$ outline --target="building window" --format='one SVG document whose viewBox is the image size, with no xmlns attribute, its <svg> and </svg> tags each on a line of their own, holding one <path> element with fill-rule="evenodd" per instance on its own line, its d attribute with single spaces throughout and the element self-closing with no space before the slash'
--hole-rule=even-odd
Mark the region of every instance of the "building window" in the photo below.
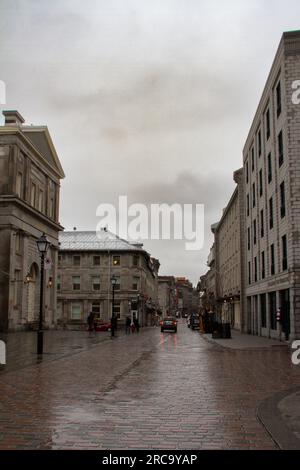
<svg viewBox="0 0 300 470">
<path fill-rule="evenodd" d="M 272 181 L 272 157 L 270 152 L 268 155 L 268 183 L 270 184 Z"/>
<path fill-rule="evenodd" d="M 57 304 L 56 315 L 56 319 L 62 319 L 63 306 L 62 302 L 58 301 Z"/>
<path fill-rule="evenodd" d="M 71 319 L 74 320 L 81 320 L 82 314 L 82 305 L 79 303 L 72 303 L 71 308 Z"/>
<path fill-rule="evenodd" d="M 17 196 L 21 198 L 22 196 L 22 185 L 23 177 L 22 173 L 18 172 L 17 176 L 16 185 L 16 192 Z"/>
<path fill-rule="evenodd" d="M 41 190 L 39 190 L 38 208 L 38 210 L 41 212 L 43 212 L 44 206 L 43 208 L 44 204 L 44 198 L 43 191 Z"/>
<path fill-rule="evenodd" d="M 253 146 L 251 154 L 252 156 L 251 155 L 252 167 L 252 172 L 254 172 L 255 168 L 255 159 L 254 148 Z"/>
<path fill-rule="evenodd" d="M 94 276 L 92 279 L 92 286 L 94 291 L 99 291 L 100 289 L 100 277 L 98 276 Z"/>
<path fill-rule="evenodd" d="M 248 262 L 248 283 L 250 286 L 251 282 L 251 262 Z"/>
<path fill-rule="evenodd" d="M 280 186 L 280 201 L 281 207 L 280 205 L 281 218 L 284 218 L 286 214 L 285 194 L 285 184 L 283 181 L 282 184 Z"/>
<path fill-rule="evenodd" d="M 100 266 L 101 259 L 100 256 L 93 256 L 93 266 Z"/>
<path fill-rule="evenodd" d="M 121 262 L 121 257 L 118 255 L 114 255 L 112 259 L 112 262 L 113 266 L 120 266 Z"/>
<path fill-rule="evenodd" d="M 281 83 L 279 82 L 276 88 L 276 101 L 277 115 L 277 119 L 280 116 L 282 107 L 281 104 Z"/>
<path fill-rule="evenodd" d="M 254 260 L 254 282 L 257 282 L 257 257 L 255 257 Z"/>
<path fill-rule="evenodd" d="M 251 235 L 250 226 L 248 229 L 248 251 L 250 251 L 251 243 Z"/>
<path fill-rule="evenodd" d="M 259 130 L 258 135 L 258 152 L 260 158 L 262 151 L 262 145 L 261 134 L 261 130 Z"/>
<path fill-rule="evenodd" d="M 253 242 L 255 246 L 257 242 L 257 227 L 256 218 L 253 222 Z"/>
<path fill-rule="evenodd" d="M 58 255 L 58 266 L 61 266 L 62 260 L 62 255 Z"/>
<path fill-rule="evenodd" d="M 273 229 L 274 225 L 273 210 L 273 198 L 271 197 L 269 201 L 269 228 L 272 229 Z"/>
<path fill-rule="evenodd" d="M 101 314 L 100 307 L 100 302 L 98 301 L 93 301 L 92 304 L 92 308 L 91 306 L 92 313 L 94 313 L 96 318 L 100 319 L 100 312 Z"/>
<path fill-rule="evenodd" d="M 114 317 L 118 319 L 120 319 L 121 315 L 121 301 L 116 301 L 115 299 L 114 304 Z"/>
<path fill-rule="evenodd" d="M 57 291 L 60 291 L 61 289 L 61 275 L 58 275 L 57 278 Z"/>
<path fill-rule="evenodd" d="M 73 290 L 76 291 L 80 291 L 80 276 L 73 276 L 72 278 Z"/>
<path fill-rule="evenodd" d="M 278 147 L 279 163 L 279 167 L 281 167 L 283 163 L 284 159 L 283 139 L 283 135 L 282 131 L 281 131 L 278 136 Z"/>
<path fill-rule="evenodd" d="M 261 326 L 262 328 L 266 328 L 267 326 L 267 320 L 266 313 L 267 315 L 266 302 L 266 294 L 261 294 L 260 297 L 261 316 Z"/>
<path fill-rule="evenodd" d="M 247 216 L 251 215 L 250 214 L 250 197 L 248 193 L 247 198 Z"/>
<path fill-rule="evenodd" d="M 267 141 L 270 137 L 270 131 L 271 127 L 270 126 L 270 110 L 268 109 L 266 113 L 266 133 Z"/>
<path fill-rule="evenodd" d="M 32 182 L 31 189 L 31 204 L 34 208 L 35 207 L 36 201 L 36 185 L 33 183 Z"/>
<path fill-rule="evenodd" d="M 246 183 L 250 182 L 249 181 L 249 164 L 247 159 L 246 164 Z"/>
<path fill-rule="evenodd" d="M 278 329 L 277 328 L 276 313 L 276 292 L 273 292 L 269 293 L 269 303 L 270 321 L 271 329 L 274 330 Z"/>
<path fill-rule="evenodd" d="M 81 257 L 79 255 L 75 255 L 74 257 L 73 255 L 73 266 L 76 266 L 77 267 L 81 265 Z"/>
<path fill-rule="evenodd" d="M 261 218 L 260 222 L 261 236 L 262 239 L 264 236 L 264 212 L 265 211 L 261 210 L 260 215 L 260 220 Z"/>
<path fill-rule="evenodd" d="M 282 267 L 283 271 L 287 270 L 288 268 L 287 250 L 287 237 L 285 234 L 282 238 Z"/>
<path fill-rule="evenodd" d="M 49 215 L 53 220 L 55 217 L 55 210 L 54 199 L 52 196 L 50 199 Z"/>
<path fill-rule="evenodd" d="M 15 235 L 15 251 L 17 254 L 21 254 L 21 237 L 20 233 L 17 232 Z"/>
<path fill-rule="evenodd" d="M 271 246 L 271 275 L 275 275 L 275 247 L 273 243 Z"/>
<path fill-rule="evenodd" d="M 255 183 L 253 183 L 252 192 L 252 199 L 253 209 L 256 205 L 256 192 Z"/>
<path fill-rule="evenodd" d="M 134 267 L 138 267 L 139 266 L 139 262 L 140 258 L 138 255 L 134 255 L 133 258 L 133 265 Z"/>
<path fill-rule="evenodd" d="M 262 279 L 265 279 L 265 254 L 264 250 L 261 254 L 261 273 Z"/>
<path fill-rule="evenodd" d="M 140 278 L 138 277 L 134 277 L 133 280 L 132 286 L 132 290 L 137 290 L 135 291 L 139 290 L 139 288 Z"/>
<path fill-rule="evenodd" d="M 259 188 L 260 198 L 263 194 L 263 175 L 262 168 L 259 173 Z"/>
</svg>

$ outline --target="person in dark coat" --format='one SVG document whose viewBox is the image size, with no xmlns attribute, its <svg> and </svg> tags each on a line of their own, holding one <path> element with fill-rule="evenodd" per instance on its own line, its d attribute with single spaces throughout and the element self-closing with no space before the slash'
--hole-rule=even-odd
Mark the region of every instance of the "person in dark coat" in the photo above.
<svg viewBox="0 0 300 470">
<path fill-rule="evenodd" d="M 131 319 L 128 315 L 126 318 L 125 327 L 126 334 L 130 334 L 131 328 Z"/>
<path fill-rule="evenodd" d="M 92 312 L 90 312 L 88 318 L 87 317 L 88 327 L 88 331 L 91 332 L 95 330 L 95 314 Z"/>
<path fill-rule="evenodd" d="M 138 334 L 139 332 L 140 326 L 139 322 L 137 318 L 134 318 L 133 322 L 135 327 L 135 330 Z"/>
</svg>

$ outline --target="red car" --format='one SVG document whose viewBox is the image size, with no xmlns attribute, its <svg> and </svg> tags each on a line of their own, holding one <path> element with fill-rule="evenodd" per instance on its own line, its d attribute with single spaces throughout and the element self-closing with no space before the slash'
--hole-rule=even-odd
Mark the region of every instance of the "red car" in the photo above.
<svg viewBox="0 0 300 470">
<path fill-rule="evenodd" d="M 97 322 L 96 330 L 97 332 L 106 331 L 110 331 L 111 329 L 111 324 L 110 322 L 104 323 L 106 322 Z"/>
</svg>

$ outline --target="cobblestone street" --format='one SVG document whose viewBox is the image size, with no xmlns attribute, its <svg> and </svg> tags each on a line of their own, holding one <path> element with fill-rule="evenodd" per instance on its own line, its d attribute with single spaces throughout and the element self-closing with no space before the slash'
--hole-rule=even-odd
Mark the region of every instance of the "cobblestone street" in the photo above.
<svg viewBox="0 0 300 470">
<path fill-rule="evenodd" d="M 161 334 L 159 328 L 144 329 L 140 334 L 119 337 L 112 341 L 107 333 L 101 334 L 101 340 L 94 340 L 92 348 L 84 337 L 89 334 L 82 331 L 81 349 L 75 347 L 74 352 L 65 345 L 65 353 L 39 363 L 21 362 L 0 373 L 0 449 L 7 449 L 233 449 L 276 449 L 276 445 L 257 417 L 257 408 L 261 402 L 276 393 L 300 386 L 300 369 L 291 364 L 290 353 L 287 347 L 273 347 L 242 350 L 226 349 L 207 341 L 197 332 L 190 331 L 182 321 L 179 326 L 178 334 Z"/>
</svg>

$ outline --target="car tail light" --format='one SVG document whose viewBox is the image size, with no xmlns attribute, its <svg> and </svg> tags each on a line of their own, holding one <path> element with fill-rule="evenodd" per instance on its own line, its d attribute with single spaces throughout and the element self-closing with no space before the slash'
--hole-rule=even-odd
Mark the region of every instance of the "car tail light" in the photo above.
<svg viewBox="0 0 300 470">
<path fill-rule="evenodd" d="M 163 324 L 163 321 L 160 321 L 160 326 L 164 325 Z"/>
<path fill-rule="evenodd" d="M 177 325 L 177 322 L 175 321 L 172 323 L 175 325 Z"/>
</svg>

